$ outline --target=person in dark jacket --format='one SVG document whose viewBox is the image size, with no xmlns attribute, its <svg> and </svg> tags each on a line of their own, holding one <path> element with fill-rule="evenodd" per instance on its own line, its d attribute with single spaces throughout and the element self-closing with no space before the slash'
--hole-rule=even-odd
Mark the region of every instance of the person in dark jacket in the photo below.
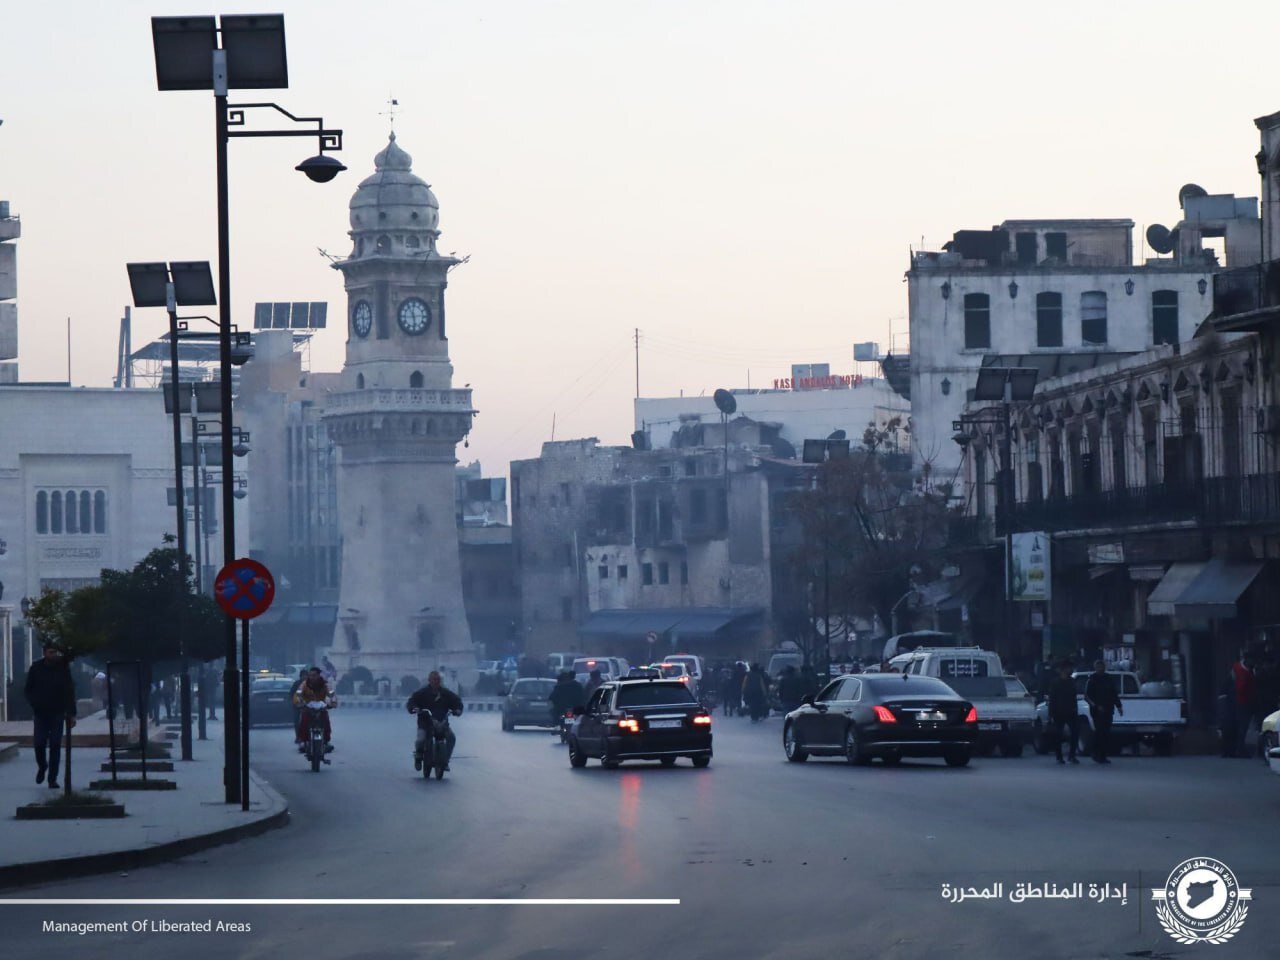
<svg viewBox="0 0 1280 960">
<path fill-rule="evenodd" d="M 423 762 L 423 749 L 433 729 L 432 721 L 446 721 L 448 714 L 461 715 L 464 703 L 457 694 L 442 685 L 442 677 L 438 671 L 431 671 L 426 685 L 411 695 L 406 703 L 406 710 L 417 713 L 417 733 L 414 752 L 415 770 L 421 770 Z M 445 769 L 449 769 L 449 761 L 456 743 L 456 737 L 451 728 L 446 726 Z"/>
<path fill-rule="evenodd" d="M 552 726 L 557 727 L 562 717 L 575 709 L 585 707 L 588 699 L 588 695 L 583 685 L 577 680 L 572 670 L 564 670 L 559 673 L 556 683 L 548 697 L 550 705 Z"/>
<path fill-rule="evenodd" d="M 69 728 L 76 724 L 76 704 L 74 686 L 68 666 L 55 646 L 46 644 L 43 649 L 43 658 L 32 664 L 25 679 L 24 693 L 33 715 L 33 743 L 37 765 L 36 783 L 42 783 L 48 773 L 48 787 L 57 788 L 61 757 L 61 742 L 64 723 Z"/>
<path fill-rule="evenodd" d="M 1054 739 L 1057 763 L 1065 764 L 1062 752 L 1064 737 L 1069 744 L 1069 762 L 1078 765 L 1077 750 L 1077 725 L 1078 713 L 1075 683 L 1072 677 L 1072 664 L 1065 660 L 1058 665 L 1058 674 L 1047 686 L 1048 715 L 1050 734 Z"/>
<path fill-rule="evenodd" d="M 778 683 L 778 696 L 784 713 L 789 713 L 799 707 L 801 701 L 805 694 L 805 682 L 793 665 L 788 665 L 784 669 Z"/>
<path fill-rule="evenodd" d="M 754 663 L 746 674 L 743 687 L 743 698 L 753 723 L 758 722 L 768 716 L 769 710 L 768 696 L 769 690 L 769 683 L 767 675 L 759 663 Z"/>
<path fill-rule="evenodd" d="M 1107 756 L 1113 717 L 1117 712 L 1123 716 L 1123 706 L 1115 684 L 1111 677 L 1107 675 L 1104 661 L 1099 660 L 1094 663 L 1094 672 L 1089 676 L 1085 686 L 1085 697 L 1088 704 L 1094 733 L 1093 740 L 1093 758 L 1096 762 L 1106 764 L 1111 762 Z"/>
</svg>

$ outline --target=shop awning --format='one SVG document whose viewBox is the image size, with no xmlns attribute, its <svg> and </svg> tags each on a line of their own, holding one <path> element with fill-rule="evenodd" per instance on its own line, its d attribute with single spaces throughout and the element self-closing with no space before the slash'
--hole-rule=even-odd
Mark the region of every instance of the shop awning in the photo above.
<svg viewBox="0 0 1280 960">
<path fill-rule="evenodd" d="M 1190 619 L 1215 619 L 1230 618 L 1237 615 L 1237 601 L 1261 571 L 1263 564 L 1259 561 L 1231 562 L 1216 557 L 1208 563 L 1197 577 L 1187 586 L 1176 600 L 1174 606 L 1176 617 Z"/>
<path fill-rule="evenodd" d="M 1163 616 L 1173 616 L 1175 612 L 1175 603 L 1190 583 L 1197 578 L 1207 564 L 1201 562 L 1178 562 L 1171 565 L 1148 598 L 1147 608 L 1150 615 Z"/>
<path fill-rule="evenodd" d="M 673 631 L 678 638 L 710 637 L 740 620 L 759 616 L 763 611 L 758 608 L 727 608 L 713 610 L 695 611 L 684 617 L 674 626 Z"/>
<path fill-rule="evenodd" d="M 762 609 L 757 607 L 739 608 L 675 608 L 644 610 L 606 610 L 593 612 L 588 620 L 579 627 L 579 634 L 584 637 L 643 639 L 651 632 L 661 636 L 670 633 L 683 638 L 711 637 L 740 619 L 760 616 Z"/>
</svg>

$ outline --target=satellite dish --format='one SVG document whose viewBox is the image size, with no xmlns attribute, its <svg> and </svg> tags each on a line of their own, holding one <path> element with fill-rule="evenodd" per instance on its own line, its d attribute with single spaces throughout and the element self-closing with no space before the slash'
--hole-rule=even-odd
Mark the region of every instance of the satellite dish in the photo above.
<svg viewBox="0 0 1280 960">
<path fill-rule="evenodd" d="M 1156 253 L 1163 254 L 1171 253 L 1174 248 L 1174 236 L 1168 228 L 1160 224 L 1152 224 L 1146 231 L 1146 241 Z"/>
<path fill-rule="evenodd" d="M 728 390 L 722 389 L 716 389 L 713 396 L 715 405 L 723 414 L 728 415 L 735 413 L 737 409 L 736 399 Z"/>
<path fill-rule="evenodd" d="M 1185 209 L 1187 199 L 1204 197 L 1208 195 L 1206 190 L 1198 185 L 1193 183 L 1188 183 L 1181 187 L 1178 194 L 1179 206 Z"/>
</svg>

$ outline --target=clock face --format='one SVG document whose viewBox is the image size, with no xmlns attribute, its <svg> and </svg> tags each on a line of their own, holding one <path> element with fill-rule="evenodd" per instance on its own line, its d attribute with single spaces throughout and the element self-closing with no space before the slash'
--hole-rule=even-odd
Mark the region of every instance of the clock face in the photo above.
<svg viewBox="0 0 1280 960">
<path fill-rule="evenodd" d="M 405 333 L 412 335 L 419 335 L 426 331 L 431 321 L 430 307 L 421 298 L 410 298 L 401 303 L 398 313 L 398 323 Z"/>
<path fill-rule="evenodd" d="M 361 300 L 355 306 L 353 312 L 353 329 L 359 337 L 364 338 L 369 335 L 372 325 L 372 310 L 370 305 L 367 301 Z"/>
</svg>

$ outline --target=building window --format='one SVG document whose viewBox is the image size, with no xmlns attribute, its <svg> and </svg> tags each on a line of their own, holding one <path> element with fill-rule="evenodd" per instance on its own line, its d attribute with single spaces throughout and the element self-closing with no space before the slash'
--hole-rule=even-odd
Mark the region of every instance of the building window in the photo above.
<svg viewBox="0 0 1280 960">
<path fill-rule="evenodd" d="M 1221 476 L 1234 478 L 1241 475 L 1241 428 L 1239 395 L 1233 392 L 1224 392 L 1221 396 L 1221 408 L 1222 424 L 1221 435 L 1222 453 Z"/>
<path fill-rule="evenodd" d="M 560 487 L 562 500 L 565 506 L 569 506 L 571 503 L 571 488 L 569 482 L 561 482 Z"/>
<path fill-rule="evenodd" d="M 1045 237 L 1045 243 L 1046 259 L 1056 260 L 1062 263 L 1067 262 L 1067 234 L 1060 232 L 1046 232 Z"/>
<path fill-rule="evenodd" d="M 418 371 L 415 371 L 411 374 L 409 384 L 411 389 L 419 389 L 423 387 L 424 379 L 422 373 Z"/>
<path fill-rule="evenodd" d="M 669 564 L 665 561 L 660 561 L 658 564 L 658 583 L 664 585 L 669 584 Z"/>
<path fill-rule="evenodd" d="M 36 533 L 43 535 L 85 535 L 106 533 L 106 493 L 101 490 L 41 490 L 36 492 L 35 507 L 35 519 Z"/>
<path fill-rule="evenodd" d="M 603 580 L 608 579 L 609 573 L 608 565 L 602 564 L 598 566 L 598 579 Z"/>
<path fill-rule="evenodd" d="M 561 614 L 563 622 L 571 622 L 573 619 L 573 602 L 571 597 L 561 597 Z"/>
<path fill-rule="evenodd" d="M 1125 430 L 1124 421 L 1119 417 L 1112 419 L 1110 426 L 1112 485 L 1113 490 L 1122 491 L 1127 488 L 1127 469 L 1125 453 Z"/>
<path fill-rule="evenodd" d="M 980 293 L 964 295 L 964 344 L 966 349 L 990 349 L 990 316 L 989 295 Z"/>
<path fill-rule="evenodd" d="M 1107 294 L 1102 291 L 1089 291 L 1081 294 L 1081 339 L 1085 345 L 1105 345 L 1107 341 Z"/>
<path fill-rule="evenodd" d="M 1173 290 L 1158 290 L 1152 292 L 1152 321 L 1153 341 L 1155 345 L 1179 343 L 1178 292 Z"/>
<path fill-rule="evenodd" d="M 1143 473 L 1144 483 L 1148 488 L 1157 486 L 1160 480 L 1159 471 L 1158 430 L 1154 411 L 1144 411 L 1142 418 L 1143 438 Z"/>
<path fill-rule="evenodd" d="M 687 561 L 682 561 L 680 567 L 680 581 L 681 585 L 688 585 L 689 581 L 689 570 Z"/>
<path fill-rule="evenodd" d="M 646 586 L 652 585 L 654 581 L 653 576 L 653 567 L 652 563 L 642 563 L 641 567 L 642 573 L 642 584 Z"/>
<path fill-rule="evenodd" d="M 1054 348 L 1063 346 L 1062 311 L 1062 294 L 1057 292 L 1044 292 L 1037 295 L 1036 301 L 1037 321 L 1037 346 L 1041 348 Z"/>
<path fill-rule="evenodd" d="M 697 462 L 695 458 L 686 458 L 684 461 L 684 475 L 687 477 L 694 477 L 697 473 Z"/>
<path fill-rule="evenodd" d="M 435 632 L 433 628 L 426 624 L 419 624 L 417 628 L 418 648 L 422 650 L 430 650 L 435 648 Z"/>
<path fill-rule="evenodd" d="M 704 489 L 696 489 L 691 491 L 690 508 L 690 521 L 694 524 L 701 524 L 706 522 L 707 514 L 707 491 Z"/>
<path fill-rule="evenodd" d="M 619 564 L 617 570 L 617 579 L 620 581 L 628 579 L 628 566 L 624 564 Z"/>
<path fill-rule="evenodd" d="M 362 390 L 365 388 L 365 379 L 363 373 L 358 373 L 356 380 L 356 385 L 357 389 Z"/>
<path fill-rule="evenodd" d="M 1015 251 L 1016 261 L 1019 266 L 1033 266 L 1037 264 L 1038 250 L 1037 235 L 1033 232 L 1020 232 L 1015 235 Z"/>
<path fill-rule="evenodd" d="M 37 534 L 47 534 L 49 531 L 49 494 L 45 491 L 41 491 L 37 493 L 36 502 L 36 530 Z"/>
</svg>

